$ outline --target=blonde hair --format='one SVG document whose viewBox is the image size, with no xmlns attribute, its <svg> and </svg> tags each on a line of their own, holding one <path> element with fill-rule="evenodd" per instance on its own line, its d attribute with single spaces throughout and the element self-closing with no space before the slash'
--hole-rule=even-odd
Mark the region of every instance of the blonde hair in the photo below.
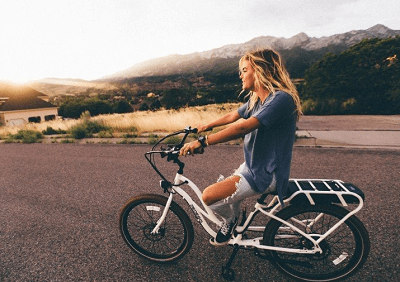
<svg viewBox="0 0 400 282">
<path fill-rule="evenodd" d="M 296 107 L 297 117 L 298 119 L 302 114 L 300 98 L 296 88 L 292 82 L 281 57 L 279 53 L 271 49 L 265 49 L 263 50 L 259 50 L 245 54 L 239 61 L 239 69 L 243 62 L 244 61 L 248 61 L 254 70 L 255 85 L 255 89 L 259 89 L 264 88 L 272 94 L 280 90 L 289 94 L 292 98 Z M 249 104 L 251 110 L 254 106 L 259 98 L 252 90 L 248 93 L 250 101 Z"/>
</svg>

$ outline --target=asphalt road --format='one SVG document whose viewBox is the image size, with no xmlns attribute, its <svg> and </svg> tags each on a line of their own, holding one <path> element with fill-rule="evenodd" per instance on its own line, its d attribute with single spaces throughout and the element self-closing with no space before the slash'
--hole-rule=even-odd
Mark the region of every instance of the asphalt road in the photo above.
<svg viewBox="0 0 400 282">
<path fill-rule="evenodd" d="M 208 236 L 195 221 L 195 241 L 190 252 L 179 263 L 167 264 L 158 264 L 146 261 L 131 251 L 122 240 L 118 227 L 118 215 L 120 207 L 132 196 L 144 193 L 162 193 L 158 186 L 158 177 L 142 156 L 150 147 L 146 145 L 44 144 L 0 144 L 0 281 L 222 281 L 220 271 L 231 253 L 231 247 L 213 247 L 208 242 Z M 371 253 L 363 269 L 348 281 L 399 281 L 400 259 L 399 223 L 400 175 L 400 151 L 378 149 L 374 150 L 337 148 L 295 148 L 291 176 L 298 178 L 334 178 L 352 182 L 364 190 L 366 197 L 365 207 L 358 215 L 369 231 L 371 242 Z M 187 164 L 186 175 L 202 188 L 218 178 L 219 174 L 229 175 L 242 161 L 241 146 L 221 146 L 209 147 L 204 155 L 186 158 Z M 281 274 L 268 262 L 253 256 L 251 252 L 240 251 L 233 265 L 236 275 L 236 281 L 290 281 Z M 188 208 L 179 201 L 188 213 L 193 218 Z"/>
</svg>

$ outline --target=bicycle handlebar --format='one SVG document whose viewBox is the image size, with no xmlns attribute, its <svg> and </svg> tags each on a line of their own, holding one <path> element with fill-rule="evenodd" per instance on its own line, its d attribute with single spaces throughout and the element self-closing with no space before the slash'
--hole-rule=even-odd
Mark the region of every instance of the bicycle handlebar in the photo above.
<svg viewBox="0 0 400 282">
<path fill-rule="evenodd" d="M 155 163 L 154 155 L 159 154 L 163 158 L 167 157 L 168 162 L 172 161 L 172 162 L 177 164 L 179 168 L 178 171 L 179 174 L 183 174 L 183 169 L 185 165 L 182 161 L 179 160 L 179 156 L 180 150 L 183 146 L 189 134 L 196 134 L 199 130 L 196 128 L 192 128 L 189 126 L 184 129 L 167 135 L 162 138 L 154 145 L 150 151 L 145 153 L 145 157 L 152 167 L 161 177 L 163 181 L 165 181 L 164 185 L 169 187 L 176 186 L 166 179 L 164 175 L 160 172 Z M 172 145 L 167 144 L 168 148 L 163 148 L 162 146 L 160 150 L 155 150 L 158 145 L 162 144 L 162 142 L 168 138 L 180 134 L 185 134 L 181 140 L 178 144 Z M 201 149 L 195 151 L 195 153 L 201 154 L 205 151 L 202 147 Z M 165 186 L 163 190 L 167 190 Z"/>
</svg>

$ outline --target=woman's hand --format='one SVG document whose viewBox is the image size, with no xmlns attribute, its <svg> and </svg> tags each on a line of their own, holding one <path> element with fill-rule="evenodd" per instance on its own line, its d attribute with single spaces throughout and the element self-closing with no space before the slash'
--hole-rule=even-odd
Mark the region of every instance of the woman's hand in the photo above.
<svg viewBox="0 0 400 282">
<path fill-rule="evenodd" d="M 204 132 L 210 130 L 206 125 L 197 125 L 196 128 L 198 129 L 198 133 Z"/>
<path fill-rule="evenodd" d="M 198 142 L 197 140 L 192 142 L 184 144 L 180 151 L 179 156 L 186 156 L 189 152 L 193 157 L 195 153 L 195 152 L 199 151 L 200 147 L 202 150 L 202 147 L 199 141 Z"/>
</svg>

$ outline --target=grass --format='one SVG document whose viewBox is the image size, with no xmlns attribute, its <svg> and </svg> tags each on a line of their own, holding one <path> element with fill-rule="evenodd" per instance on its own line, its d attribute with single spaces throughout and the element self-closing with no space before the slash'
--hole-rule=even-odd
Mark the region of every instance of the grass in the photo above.
<svg viewBox="0 0 400 282">
<path fill-rule="evenodd" d="M 115 132 L 123 132 L 129 134 L 139 134 L 155 132 L 171 132 L 179 130 L 189 125 L 194 126 L 208 123 L 212 121 L 226 113 L 238 108 L 239 104 L 215 104 L 211 105 L 186 108 L 178 110 L 161 110 L 154 112 L 148 111 L 123 114 L 118 114 L 102 115 L 90 118 L 91 121 L 96 121 L 110 128 Z M 0 135 L 5 136 L 9 134 L 15 134 L 20 130 L 32 130 L 41 132 L 48 131 L 52 128 L 56 131 L 67 131 L 81 123 L 81 119 L 73 120 L 75 119 L 62 120 L 62 119 L 39 123 L 31 123 L 20 126 L 0 126 Z"/>
<path fill-rule="evenodd" d="M 75 139 L 79 139 L 93 136 L 93 133 L 98 133 L 97 136 L 101 138 L 109 138 L 118 135 L 122 136 L 126 138 L 139 136 L 148 133 L 150 141 L 155 138 L 153 134 L 157 132 L 163 132 L 168 133 L 180 130 L 190 125 L 194 127 L 201 124 L 206 124 L 239 107 L 239 104 L 228 104 L 218 104 L 186 108 L 178 110 L 161 110 L 154 112 L 148 111 L 123 114 L 114 114 L 91 117 L 86 113 L 80 119 L 56 120 L 39 123 L 30 123 L 19 126 L 0 126 L 0 139 L 6 139 L 7 136 L 12 136 L 17 135 L 19 131 L 37 132 L 45 134 L 67 134 Z"/>
<path fill-rule="evenodd" d="M 40 141 L 43 137 L 42 133 L 32 130 L 22 130 L 24 129 L 20 130 L 15 134 L 10 134 L 5 138 L 5 142 L 8 143 L 16 142 L 19 143 L 33 143 L 40 142 Z"/>
<path fill-rule="evenodd" d="M 224 104 L 220 105 L 210 105 L 206 106 L 185 108 L 178 110 L 162 110 L 154 112 L 149 111 L 143 112 L 136 112 L 128 114 L 121 114 L 103 115 L 91 118 L 94 120 L 100 121 L 106 125 L 111 127 L 116 132 L 135 132 L 138 134 L 153 132 L 171 132 L 179 130 L 189 125 L 194 126 L 201 124 L 205 124 L 210 122 L 230 111 L 237 108 L 240 104 Z"/>
</svg>

